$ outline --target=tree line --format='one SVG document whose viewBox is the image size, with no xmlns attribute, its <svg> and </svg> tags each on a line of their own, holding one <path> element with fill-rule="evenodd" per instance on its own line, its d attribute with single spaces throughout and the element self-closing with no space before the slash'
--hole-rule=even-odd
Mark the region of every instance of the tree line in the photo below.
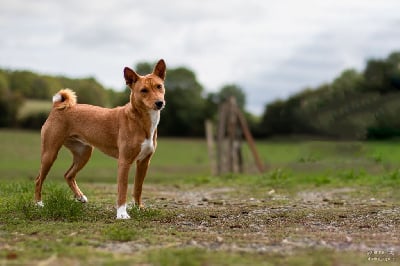
<svg viewBox="0 0 400 266">
<path fill-rule="evenodd" d="M 49 112 L 33 112 L 23 119 L 19 118 L 18 114 L 24 103 L 31 100 L 42 100 L 50 102 L 53 95 L 61 88 L 71 88 L 78 94 L 78 103 L 84 103 L 107 107 L 120 106 L 126 104 L 129 100 L 130 89 L 127 87 L 121 92 L 105 88 L 94 78 L 73 79 L 63 76 L 42 75 L 29 71 L 16 71 L 0 69 L 0 127 L 19 127 L 33 129 L 40 129 Z M 242 88 L 234 84 L 224 85 L 217 93 L 206 93 L 204 88 L 197 79 L 193 71 L 185 67 L 168 68 L 165 86 L 167 90 L 166 97 L 167 107 L 163 110 L 162 119 L 158 128 L 159 134 L 164 136 L 195 137 L 204 135 L 204 120 L 209 119 L 216 119 L 218 108 L 218 104 L 230 95 L 236 96 L 241 107 L 244 108 L 245 102 L 245 95 Z M 151 72 L 154 64 L 147 62 L 138 63 L 134 68 L 138 73 L 143 75 Z"/>
<path fill-rule="evenodd" d="M 216 92 L 206 92 L 193 71 L 185 67 L 170 68 L 167 72 L 166 86 L 167 90 L 165 98 L 167 103 L 158 129 L 161 136 L 194 137 L 204 136 L 204 123 L 206 119 L 217 120 L 218 106 L 230 96 L 235 96 L 239 106 L 245 114 L 252 132 L 256 137 L 265 138 L 276 136 L 304 136 L 349 139 L 380 139 L 400 136 L 400 121 L 397 117 L 400 110 L 400 52 L 395 52 L 383 59 L 369 59 L 364 70 L 346 69 L 330 83 L 323 84 L 315 88 L 306 88 L 284 100 L 278 100 L 266 104 L 262 117 L 257 117 L 245 111 L 246 98 L 243 89 L 234 83 L 223 86 Z M 74 79 L 62 76 L 41 75 L 30 71 L 16 71 L 0 69 L 0 127 L 40 128 L 47 116 L 47 112 L 32 113 L 21 122 L 18 113 L 25 102 L 33 99 L 50 101 L 52 96 L 61 88 L 71 88 L 77 92 L 79 103 L 85 103 L 108 107 L 113 107 L 126 104 L 129 99 L 129 88 L 119 92 L 104 87 L 93 78 Z M 141 75 L 152 72 L 153 62 L 141 62 L 133 68 Z"/>
<path fill-rule="evenodd" d="M 400 111 L 400 52 L 395 52 L 383 59 L 368 59 L 365 69 L 360 72 L 354 69 L 346 69 L 330 83 L 323 84 L 315 88 L 307 88 L 285 100 L 277 100 L 266 105 L 265 109 L 258 127 L 257 134 L 263 137 L 289 135 L 318 136 L 331 138 L 352 139 L 382 139 L 400 136 L 400 121 L 397 116 Z"/>
</svg>

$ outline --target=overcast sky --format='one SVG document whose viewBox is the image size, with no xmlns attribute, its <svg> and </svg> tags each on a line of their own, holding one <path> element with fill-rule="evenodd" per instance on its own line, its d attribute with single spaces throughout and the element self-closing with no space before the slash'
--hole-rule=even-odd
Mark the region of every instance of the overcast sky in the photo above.
<svg viewBox="0 0 400 266">
<path fill-rule="evenodd" d="M 262 113 L 265 104 L 279 98 L 284 98 L 308 86 L 314 87 L 324 82 L 329 82 L 347 68 L 355 68 L 361 72 L 368 58 L 385 58 L 391 51 L 400 50 L 400 0 L 283 0 L 167 0 L 140 0 L 87 1 L 81 0 L 0 0 L 0 68 L 26 69 L 45 74 L 61 74 L 73 77 L 93 76 L 105 86 L 120 90 L 124 88 L 122 70 L 124 66 L 132 66 L 141 61 L 152 62 L 164 57 L 169 67 L 185 66 L 193 70 L 207 91 L 216 91 L 225 84 L 234 83 L 240 85 L 247 94 L 247 109 L 258 114 Z"/>
</svg>

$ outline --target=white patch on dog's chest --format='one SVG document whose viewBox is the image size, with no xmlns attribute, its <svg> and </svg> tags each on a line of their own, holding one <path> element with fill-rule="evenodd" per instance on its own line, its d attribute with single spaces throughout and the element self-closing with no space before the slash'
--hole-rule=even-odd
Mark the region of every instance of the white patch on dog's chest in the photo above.
<svg viewBox="0 0 400 266">
<path fill-rule="evenodd" d="M 151 139 L 145 139 L 143 143 L 141 145 L 141 150 L 136 160 L 138 161 L 142 160 L 150 154 L 154 152 L 153 140 Z"/>
<path fill-rule="evenodd" d="M 136 159 L 138 161 L 142 160 L 148 156 L 150 154 L 154 152 L 154 143 L 153 141 L 155 130 L 159 122 L 160 116 L 160 112 L 158 111 L 151 111 L 149 112 L 151 121 L 150 136 L 149 138 L 144 140 L 141 145 L 141 149 L 139 154 Z"/>
</svg>

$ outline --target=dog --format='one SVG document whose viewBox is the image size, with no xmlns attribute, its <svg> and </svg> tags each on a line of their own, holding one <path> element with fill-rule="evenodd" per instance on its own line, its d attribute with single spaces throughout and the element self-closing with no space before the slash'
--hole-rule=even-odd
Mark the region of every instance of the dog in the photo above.
<svg viewBox="0 0 400 266">
<path fill-rule="evenodd" d="M 118 177 L 117 219 L 130 219 L 127 209 L 128 174 L 132 164 L 136 161 L 136 172 L 134 182 L 133 194 L 134 204 L 143 208 L 141 197 L 143 184 L 151 158 L 156 149 L 157 143 L 157 128 L 160 118 L 160 112 L 165 106 L 165 90 L 164 83 L 166 75 L 166 64 L 162 58 L 155 66 L 152 73 L 144 76 L 139 75 L 133 70 L 127 67 L 124 68 L 124 77 L 127 85 L 131 90 L 129 103 L 124 106 L 111 109 L 85 104 L 77 104 L 75 93 L 69 89 L 60 90 L 53 98 L 53 107 L 41 130 L 41 164 L 40 171 L 35 181 L 35 201 L 38 206 L 44 206 L 41 195 L 43 183 L 61 147 L 64 146 L 70 150 L 73 156 L 73 163 L 64 176 L 76 199 L 84 203 L 89 201 L 79 188 L 75 179 L 78 172 L 83 168 L 90 158 L 94 147 L 106 154 L 118 160 Z"/>
</svg>

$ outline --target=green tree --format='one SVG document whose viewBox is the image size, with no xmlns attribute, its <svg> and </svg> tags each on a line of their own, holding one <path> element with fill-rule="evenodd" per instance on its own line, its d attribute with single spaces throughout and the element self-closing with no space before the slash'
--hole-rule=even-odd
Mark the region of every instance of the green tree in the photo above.
<svg viewBox="0 0 400 266">
<path fill-rule="evenodd" d="M 369 60 L 367 64 L 367 66 L 364 72 L 365 80 L 365 88 L 368 90 L 373 91 L 377 91 L 383 93 L 390 91 L 390 85 L 388 81 L 389 70 L 388 66 L 385 61 L 381 60 Z"/>
<path fill-rule="evenodd" d="M 140 75 L 148 75 L 146 74 L 152 73 L 154 65 L 156 64 L 156 62 L 152 63 L 146 62 L 139 62 L 134 68 L 136 72 Z"/>
<path fill-rule="evenodd" d="M 364 85 L 367 90 L 373 91 L 377 91 L 381 93 L 386 93 L 392 91 L 396 91 L 400 90 L 400 53 L 391 53 L 386 60 L 382 60 L 372 59 L 368 61 L 365 71 L 364 70 L 365 83 Z"/>
<path fill-rule="evenodd" d="M 69 88 L 75 91 L 78 97 L 78 102 L 80 103 L 96 105 L 101 106 L 106 106 L 108 102 L 107 98 L 107 93 L 102 85 L 98 83 L 96 79 L 92 78 L 72 79 L 65 77 L 59 77 L 59 81 L 62 88 Z"/>
<path fill-rule="evenodd" d="M 387 63 L 389 64 L 391 69 L 390 74 L 390 82 L 392 87 L 396 89 L 394 90 L 400 90 L 400 52 L 394 52 L 389 55 L 387 59 Z"/>
<path fill-rule="evenodd" d="M 204 117 L 205 101 L 202 96 L 203 92 L 203 87 L 197 80 L 194 72 L 184 67 L 180 67 L 168 70 L 165 85 L 166 89 L 166 93 L 165 97 L 166 101 L 166 107 L 163 111 L 162 119 L 159 126 L 159 130 L 162 135 L 183 136 L 199 136 L 204 134 Z"/>
<path fill-rule="evenodd" d="M 32 98 L 33 93 L 31 89 L 31 85 L 37 76 L 37 75 L 29 71 L 14 71 L 10 73 L 9 80 L 10 90 L 14 92 L 18 92 L 19 93 L 25 97 Z"/>
<path fill-rule="evenodd" d="M 264 136 L 282 134 L 317 134 L 323 136 L 345 138 L 364 138 L 368 129 L 369 136 L 396 132 L 400 132 L 398 125 L 395 121 L 395 115 L 397 111 L 397 98 L 400 94 L 400 52 L 391 53 L 386 59 L 372 59 L 368 61 L 365 69 L 361 74 L 353 69 L 344 70 L 339 76 L 330 83 L 320 85 L 316 88 L 309 88 L 300 92 L 284 101 L 278 101 L 267 104 L 258 129 Z"/>
<path fill-rule="evenodd" d="M 333 93 L 335 97 L 344 97 L 349 94 L 361 90 L 364 82 L 364 76 L 360 73 L 358 72 L 354 69 L 347 69 L 342 72 L 341 75 L 332 82 L 331 87 Z"/>
<path fill-rule="evenodd" d="M 206 107 L 205 108 L 205 118 L 215 120 L 217 119 L 216 115 L 218 114 L 218 109 L 220 104 L 229 99 L 230 96 L 234 96 L 239 107 L 243 112 L 245 105 L 246 99 L 245 94 L 241 87 L 235 84 L 224 85 L 218 92 L 211 92 L 206 95 L 205 102 Z M 250 115 L 246 113 L 246 117 L 250 117 Z"/>
<path fill-rule="evenodd" d="M 268 136 L 284 134 L 288 134 L 290 130 L 289 131 L 288 125 L 284 119 L 285 106 L 285 102 L 282 100 L 277 100 L 273 102 L 266 105 L 265 109 L 260 122 L 258 131 L 261 136 Z"/>
<path fill-rule="evenodd" d="M 7 83 L 6 79 L 4 75 L 0 74 L 0 127 L 11 127 L 17 125 L 17 117 L 18 111 L 23 102 L 23 99 L 19 93 L 10 91 L 7 87 Z"/>
<path fill-rule="evenodd" d="M 0 98 L 3 94 L 4 95 L 9 92 L 9 86 L 8 77 L 5 71 L 1 71 L 0 69 Z"/>
<path fill-rule="evenodd" d="M 84 78 L 86 79 L 82 79 L 78 80 L 76 89 L 75 87 L 74 89 L 78 95 L 78 99 L 79 103 L 93 104 L 94 105 L 101 106 L 105 106 L 107 102 L 106 98 L 107 94 L 105 90 L 101 84 L 97 82 L 94 78 Z"/>
<path fill-rule="evenodd" d="M 49 99 L 51 96 L 51 86 L 45 78 L 41 76 L 37 76 L 37 77 L 33 79 L 31 84 L 30 85 L 30 91 L 29 95 L 25 95 L 30 98 L 41 99 Z"/>
<path fill-rule="evenodd" d="M 237 99 L 236 100 L 238 107 L 242 110 L 244 110 L 246 99 L 245 94 L 242 89 L 242 88 L 235 84 L 230 84 L 223 86 L 218 94 L 219 101 L 220 103 L 225 101 L 229 99 L 229 97 L 233 96 Z"/>
</svg>

